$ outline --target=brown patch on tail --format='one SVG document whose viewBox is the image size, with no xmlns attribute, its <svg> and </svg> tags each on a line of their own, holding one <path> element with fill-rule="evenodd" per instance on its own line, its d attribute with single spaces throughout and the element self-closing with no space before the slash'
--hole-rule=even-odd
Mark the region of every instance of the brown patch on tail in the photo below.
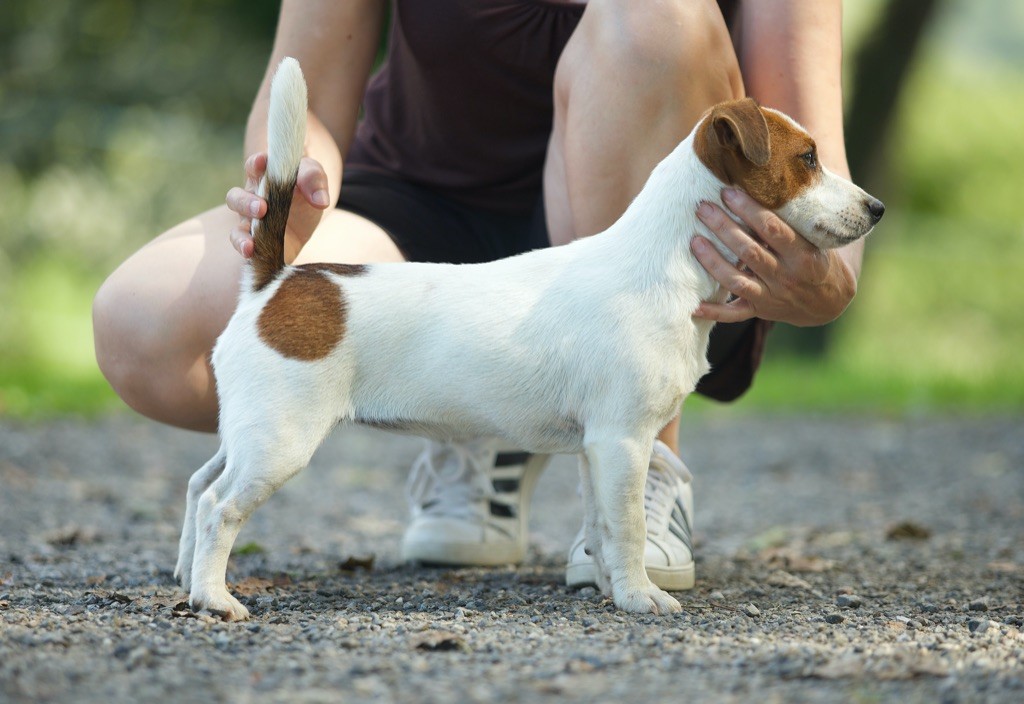
<svg viewBox="0 0 1024 704">
<path fill-rule="evenodd" d="M 250 261 L 253 271 L 253 286 L 256 291 L 261 290 L 273 280 L 285 265 L 284 258 L 284 236 L 296 181 L 294 177 L 287 183 L 276 183 L 268 179 L 265 198 L 268 202 L 267 215 L 257 223 L 254 235 L 254 251 Z"/>
<path fill-rule="evenodd" d="M 342 289 L 318 268 L 324 265 L 294 267 L 261 312 L 258 322 L 258 331 L 261 339 L 270 347 L 286 357 L 306 361 L 313 361 L 325 357 L 337 346 L 344 336 L 347 322 L 347 303 Z"/>
</svg>

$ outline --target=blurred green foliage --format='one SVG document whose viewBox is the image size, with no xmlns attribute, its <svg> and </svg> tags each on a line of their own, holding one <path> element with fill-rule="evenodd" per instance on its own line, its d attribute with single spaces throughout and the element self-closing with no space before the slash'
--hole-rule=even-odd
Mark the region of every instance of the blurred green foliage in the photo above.
<svg viewBox="0 0 1024 704">
<path fill-rule="evenodd" d="M 968 218 L 975 223 L 974 231 L 997 244 L 1010 244 L 1019 239 L 1022 216 L 1022 166 L 1020 160 L 1024 152 L 1024 132 L 1021 115 L 1024 92 L 1024 72 L 1008 68 L 941 61 L 942 71 L 925 71 L 907 87 L 904 103 L 915 108 L 902 111 L 898 127 L 901 139 L 894 144 L 890 161 L 892 192 L 906 210 L 935 217 L 958 219 Z M 909 236 L 929 237 L 927 230 L 923 229 Z"/>
<path fill-rule="evenodd" d="M 240 173 L 242 128 L 270 49 L 279 4 L 271 0 L 185 0 L 175 3 L 134 0 L 47 0 L 4 0 L 0 5 L 0 218 L 0 339 L 0 412 L 23 416 L 60 411 L 87 412 L 118 406 L 93 361 L 90 315 L 91 297 L 106 273 L 148 239 L 186 216 L 217 204 Z"/>
<path fill-rule="evenodd" d="M 169 3 L 122 0 L 53 1 L 6 0 L 0 7 L 0 139 L 4 156 L 0 173 L 5 221 L 15 225 L 1 234 L 0 244 L 8 258 L 22 258 L 46 250 L 47 255 L 67 255 L 101 271 L 159 227 L 196 209 L 199 202 L 189 186 L 197 178 L 209 204 L 218 198 L 205 172 L 223 166 L 229 153 L 240 154 L 241 132 L 256 85 L 262 76 L 276 18 L 276 3 L 211 0 Z"/>
<path fill-rule="evenodd" d="M 57 412 L 86 413 L 121 407 L 94 367 L 90 315 L 92 293 L 110 270 L 147 240 L 181 220 L 218 203 L 240 176 L 242 131 L 250 103 L 265 67 L 277 14 L 277 2 L 112 0 L 4 0 L 0 5 L 0 311 L 0 412 L 24 417 Z M 1024 24 L 994 21 L 992 0 L 951 0 L 914 68 L 888 146 L 887 167 L 874 190 L 888 205 L 887 219 L 873 236 L 858 298 L 842 320 L 827 358 L 810 361 L 770 354 L 757 384 L 740 408 L 913 410 L 939 408 L 1024 409 L 1024 327 L 1019 309 L 1024 300 L 1024 129 L 1024 74 L 1016 60 L 1024 56 Z M 871 29 L 864 10 L 880 3 L 851 4 L 851 41 Z"/>
<path fill-rule="evenodd" d="M 22 172 L 33 177 L 55 162 L 74 165 L 102 160 L 127 119 L 130 123 L 140 107 L 201 122 L 204 128 L 235 130 L 248 109 L 256 82 L 261 78 L 277 15 L 276 1 L 184 0 L 172 3 L 132 0 L 46 0 L 6 0 L 0 7 L 0 65 L 5 66 L 1 85 L 4 156 Z"/>
</svg>

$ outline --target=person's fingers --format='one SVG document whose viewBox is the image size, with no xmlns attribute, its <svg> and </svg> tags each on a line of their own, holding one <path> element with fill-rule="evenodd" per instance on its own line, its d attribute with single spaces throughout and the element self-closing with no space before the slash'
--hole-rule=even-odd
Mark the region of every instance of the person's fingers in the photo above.
<svg viewBox="0 0 1024 704">
<path fill-rule="evenodd" d="M 240 216 L 239 223 L 228 232 L 229 241 L 233 248 L 246 258 L 252 257 L 254 244 L 251 234 L 252 220 L 262 218 L 266 213 L 267 205 L 265 200 L 256 195 L 259 182 L 266 170 L 267 158 L 265 153 L 261 152 L 250 155 L 243 164 L 246 178 L 244 187 L 232 187 L 225 197 L 225 202 L 229 209 Z"/>
<path fill-rule="evenodd" d="M 248 223 L 252 220 L 242 219 L 238 225 L 229 232 L 229 240 L 233 248 L 240 253 L 246 260 L 252 256 L 254 249 L 254 243 L 252 239 Z"/>
<path fill-rule="evenodd" d="M 723 257 L 714 246 L 705 237 L 695 236 L 690 243 L 694 255 L 711 276 L 727 290 L 738 297 L 747 300 L 756 300 L 764 294 L 764 285 L 756 276 L 737 268 Z"/>
<path fill-rule="evenodd" d="M 267 154 L 264 152 L 258 152 L 249 156 L 245 163 L 244 167 L 246 178 L 246 189 L 254 191 L 258 185 L 260 180 L 266 171 L 267 161 Z"/>
<path fill-rule="evenodd" d="M 306 200 L 313 206 L 319 209 L 327 208 L 330 204 L 327 180 L 327 176 L 321 164 L 312 158 L 304 157 L 300 161 L 297 179 L 297 188 Z"/>
<path fill-rule="evenodd" d="M 743 299 L 737 299 L 725 304 L 702 302 L 694 313 L 693 317 L 725 323 L 732 323 L 745 321 L 756 317 L 756 312 L 750 302 Z"/>
<path fill-rule="evenodd" d="M 759 277 L 763 279 L 771 277 L 778 265 L 775 255 L 747 233 L 718 206 L 704 201 L 698 209 L 697 216 L 718 238 L 722 243 L 738 257 L 739 261 Z"/>
<path fill-rule="evenodd" d="M 762 206 L 745 193 L 733 188 L 725 188 L 722 193 L 724 202 L 734 214 L 738 217 L 761 239 L 775 252 L 783 255 L 790 251 L 802 251 L 813 249 L 812 245 L 801 237 L 772 211 Z"/>
<path fill-rule="evenodd" d="M 229 208 L 243 218 L 260 218 L 264 216 L 266 211 L 267 206 L 266 201 L 249 191 L 239 187 L 233 187 L 228 192 L 225 198 L 225 201 Z"/>
</svg>

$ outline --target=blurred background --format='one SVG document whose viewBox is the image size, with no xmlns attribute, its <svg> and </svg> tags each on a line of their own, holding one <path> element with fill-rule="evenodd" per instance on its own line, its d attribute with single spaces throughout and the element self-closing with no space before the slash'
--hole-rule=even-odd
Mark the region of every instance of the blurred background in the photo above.
<svg viewBox="0 0 1024 704">
<path fill-rule="evenodd" d="M 887 217 L 871 237 L 859 295 L 840 322 L 814 331 L 781 328 L 770 343 L 769 358 L 753 391 L 734 409 L 851 410 L 898 414 L 928 412 L 1020 412 L 1024 403 L 1024 4 L 1002 0 L 849 0 L 844 14 L 848 143 L 855 179 L 887 203 Z M 144 242 L 186 217 L 221 202 L 228 188 L 240 181 L 242 127 L 268 55 L 278 7 L 272 0 L 182 0 L 172 3 L 149 0 L 4 0 L 0 5 L 0 366 L 0 415 L 35 418 L 71 413 L 91 415 L 123 409 L 101 377 L 93 359 L 90 313 L 91 297 L 107 273 Z"/>
</svg>

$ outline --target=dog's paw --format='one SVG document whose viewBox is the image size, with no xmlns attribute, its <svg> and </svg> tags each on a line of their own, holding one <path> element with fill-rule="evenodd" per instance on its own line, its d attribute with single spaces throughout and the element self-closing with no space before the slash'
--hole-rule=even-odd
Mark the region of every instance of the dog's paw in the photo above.
<svg viewBox="0 0 1024 704">
<path fill-rule="evenodd" d="M 174 570 L 174 578 L 177 584 L 179 584 L 185 592 L 191 592 L 191 565 L 184 565 L 179 559 L 179 561 Z"/>
<path fill-rule="evenodd" d="M 656 615 L 666 615 L 681 612 L 681 606 L 677 600 L 666 592 L 652 584 L 648 588 L 626 589 L 615 595 L 614 600 L 616 607 L 623 611 L 634 613 L 652 613 Z"/>
<path fill-rule="evenodd" d="M 197 612 L 206 611 L 227 622 L 248 620 L 249 616 L 247 608 L 228 592 L 226 588 L 215 594 L 206 594 L 194 593 L 190 595 L 189 603 L 193 611 Z"/>
</svg>

